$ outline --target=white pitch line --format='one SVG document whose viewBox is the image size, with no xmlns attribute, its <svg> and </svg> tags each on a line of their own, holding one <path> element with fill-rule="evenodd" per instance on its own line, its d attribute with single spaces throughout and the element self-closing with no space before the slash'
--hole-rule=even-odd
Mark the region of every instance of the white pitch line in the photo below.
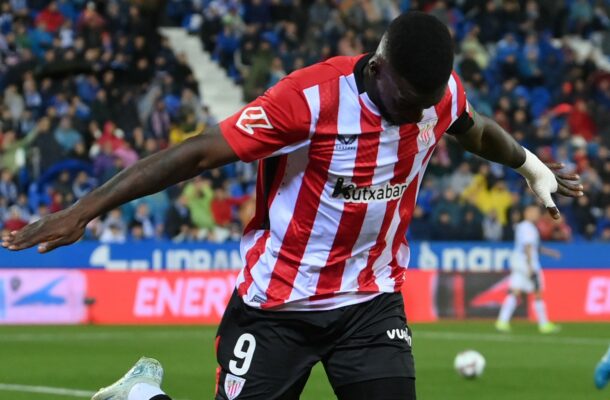
<svg viewBox="0 0 610 400">
<path fill-rule="evenodd" d="M 0 341 L 21 342 L 54 341 L 76 340 L 95 341 L 99 341 L 123 339 L 134 339 L 134 333 L 118 332 L 96 332 L 88 333 L 80 332 L 78 333 L 4 333 L 0 333 Z M 151 340 L 185 338 L 200 338 L 213 337 L 215 334 L 206 331 L 198 332 L 162 331 L 158 332 L 152 331 L 140 332 L 136 334 L 138 340 Z"/>
<path fill-rule="evenodd" d="M 456 332 L 446 331 L 442 332 L 434 331 L 418 331 L 416 328 L 413 332 L 414 340 L 421 338 L 425 339 L 448 340 L 480 341 L 495 342 L 527 343 L 548 344 L 585 345 L 596 346 L 603 345 L 607 346 L 610 342 L 610 336 L 608 339 L 598 338 L 574 337 L 562 336 L 558 334 L 551 336 L 517 335 L 507 334 L 481 334 L 461 332 Z"/>
<path fill-rule="evenodd" d="M 82 398 L 86 398 L 90 399 L 95 392 L 84 390 L 73 389 L 42 386 L 25 385 L 19 384 L 14 384 L 0 383 L 0 391 L 7 391 L 27 393 L 48 394 L 60 395 L 74 397 Z"/>
<path fill-rule="evenodd" d="M 0 383 L 0 391 L 6 391 L 26 393 L 45 394 L 61 395 L 65 396 L 90 399 L 96 392 L 91 391 L 75 389 L 41 386 L 14 384 Z M 189 400 L 187 399 L 175 399 L 178 400 Z"/>
</svg>

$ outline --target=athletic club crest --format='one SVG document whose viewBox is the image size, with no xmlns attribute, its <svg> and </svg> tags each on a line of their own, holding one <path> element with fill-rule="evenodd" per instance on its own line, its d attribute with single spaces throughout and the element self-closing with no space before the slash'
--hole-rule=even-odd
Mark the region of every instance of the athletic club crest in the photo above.
<svg viewBox="0 0 610 400">
<path fill-rule="evenodd" d="M 242 390 L 246 381 L 246 379 L 227 373 L 224 384 L 224 388 L 226 396 L 230 400 L 236 399 L 238 397 Z"/>
<path fill-rule="evenodd" d="M 435 137 L 434 128 L 438 122 L 438 118 L 435 118 L 422 121 L 417 124 L 420 132 L 417 138 L 419 144 L 427 147 L 431 145 Z"/>
</svg>

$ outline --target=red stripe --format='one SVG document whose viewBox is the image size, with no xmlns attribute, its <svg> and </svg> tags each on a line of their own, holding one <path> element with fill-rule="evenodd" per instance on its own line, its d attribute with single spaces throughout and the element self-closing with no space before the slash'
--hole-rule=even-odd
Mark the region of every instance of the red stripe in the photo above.
<svg viewBox="0 0 610 400">
<path fill-rule="evenodd" d="M 462 83 L 460 78 L 455 71 L 452 73 L 454 80 L 455 78 L 456 85 L 456 89 L 457 93 L 454 94 L 457 96 L 457 114 L 456 118 L 460 116 L 462 110 L 464 110 L 466 101 L 466 94 Z"/>
<path fill-rule="evenodd" d="M 399 291 L 404 281 L 406 268 L 402 267 L 398 264 L 397 255 L 400 248 L 401 244 L 408 245 L 406 238 L 406 232 L 410 223 L 416 203 L 418 191 L 420 185 L 428 162 L 436 147 L 436 143 L 429 148 L 417 176 L 407 190 L 400 203 L 400 222 L 397 228 L 392 246 L 393 259 L 390 265 L 392 269 L 391 276 L 395 283 L 395 291 Z M 449 126 L 451 122 L 451 110 L 452 96 L 448 88 L 444 99 L 434 108 L 439 119 L 434 129 L 434 133 L 436 138 L 436 142 L 440 141 L 443 134 Z"/>
<path fill-rule="evenodd" d="M 344 204 L 343 210 L 336 235 L 330 251 L 326 265 L 320 272 L 315 294 L 318 300 L 321 295 L 334 293 L 340 289 L 346 262 L 351 255 L 354 246 L 359 236 L 368 207 L 367 203 L 348 203 Z M 361 133 L 358 137 L 356 158 L 353 173 L 352 183 L 358 187 L 364 187 L 371 186 L 376 164 L 380 139 L 381 117 L 367 115 L 365 108 L 361 103 Z"/>
<path fill-rule="evenodd" d="M 246 260 L 246 265 L 244 269 L 244 282 L 241 283 L 238 288 L 238 295 L 242 297 L 246 294 L 253 281 L 253 278 L 251 274 L 251 270 L 258 261 L 265 250 L 265 245 L 267 240 L 270 235 L 270 231 L 266 230 L 263 234 L 248 251 L 245 258 Z"/>
<path fill-rule="evenodd" d="M 289 298 L 300 263 L 304 254 L 320 203 L 321 195 L 328 177 L 328 171 L 332 158 L 336 138 L 339 100 L 339 80 L 332 80 L 319 86 L 320 106 L 320 111 L 316 130 L 317 134 L 313 136 L 309 153 L 309 162 L 307 166 L 292 217 L 282 242 L 277 261 L 273 269 L 270 282 L 266 292 L 267 301 L 262 304 L 262 308 L 269 308 L 282 304 Z"/>
<path fill-rule="evenodd" d="M 390 226 L 399 200 L 395 199 L 388 202 L 380 230 L 376 242 L 369 251 L 366 267 L 360 273 L 358 277 L 359 291 L 378 291 L 379 289 L 376 283 L 373 268 L 376 261 L 380 256 L 386 246 L 386 235 Z M 398 161 L 395 166 L 394 172 L 394 176 L 391 181 L 392 185 L 405 182 L 413 166 L 415 153 L 409 151 L 416 139 L 419 130 L 416 124 L 411 124 L 400 127 L 400 138 L 397 151 L 398 155 Z"/>
</svg>

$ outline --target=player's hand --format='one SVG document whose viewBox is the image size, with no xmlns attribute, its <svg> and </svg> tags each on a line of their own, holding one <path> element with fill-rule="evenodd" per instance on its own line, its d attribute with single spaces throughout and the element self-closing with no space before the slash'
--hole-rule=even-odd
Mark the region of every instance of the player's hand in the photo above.
<svg viewBox="0 0 610 400">
<path fill-rule="evenodd" d="M 59 247 L 71 244 L 78 240 L 83 234 L 86 226 L 86 222 L 82 222 L 74 212 L 74 208 L 69 208 L 53 214 L 47 215 L 38 221 L 28 225 L 17 231 L 13 231 L 6 234 L 2 237 L 2 246 L 13 251 L 21 250 L 38 245 L 38 252 L 45 253 Z"/>
<path fill-rule="evenodd" d="M 569 197 L 579 197 L 583 195 L 583 187 L 579 182 L 580 177 L 576 174 L 571 174 L 560 172 L 565 166 L 561 163 L 545 163 L 547 169 L 543 168 L 539 168 L 533 176 L 526 177 L 527 183 L 539 200 L 544 204 L 553 219 L 560 219 L 560 213 L 553 200 L 551 195 L 555 193 Z"/>
<path fill-rule="evenodd" d="M 583 190 L 583 186 L 580 182 L 580 175 L 573 173 L 565 173 L 559 172 L 566 166 L 561 163 L 546 163 L 547 167 L 552 171 L 555 176 L 555 179 L 557 183 L 557 193 L 564 196 L 571 197 L 580 197 L 584 195 Z M 547 207 L 547 208 L 554 219 L 560 219 L 560 214 L 556 206 Z"/>
</svg>

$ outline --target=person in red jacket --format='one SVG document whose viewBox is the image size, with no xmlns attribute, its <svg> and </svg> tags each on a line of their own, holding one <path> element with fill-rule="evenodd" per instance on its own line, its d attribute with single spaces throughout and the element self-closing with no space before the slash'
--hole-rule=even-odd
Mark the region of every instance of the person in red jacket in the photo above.
<svg viewBox="0 0 610 400">
<path fill-rule="evenodd" d="M 36 26 L 40 23 L 44 23 L 48 32 L 52 33 L 56 33 L 63 24 L 65 20 L 64 16 L 59 12 L 57 2 L 53 1 L 41 12 L 40 12 L 36 18 Z"/>
</svg>

